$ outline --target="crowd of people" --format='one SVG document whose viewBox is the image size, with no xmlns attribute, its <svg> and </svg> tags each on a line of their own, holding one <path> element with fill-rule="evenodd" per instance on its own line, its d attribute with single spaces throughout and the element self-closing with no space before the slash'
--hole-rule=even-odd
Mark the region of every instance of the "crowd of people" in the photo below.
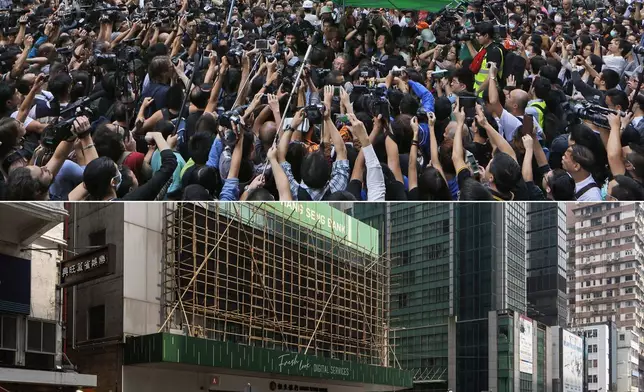
<svg viewBox="0 0 644 392">
<path fill-rule="evenodd" d="M 376 201 L 403 200 L 557 200 L 561 201 L 644 200 L 644 98 L 642 70 L 642 3 L 635 0 L 479 0 L 450 4 L 438 12 L 359 8 L 328 2 L 172 0 L 85 2 L 81 0 L 2 0 L 0 4 L 0 199 L 7 200 L 219 200 L 223 201 L 320 200 Z"/>
</svg>

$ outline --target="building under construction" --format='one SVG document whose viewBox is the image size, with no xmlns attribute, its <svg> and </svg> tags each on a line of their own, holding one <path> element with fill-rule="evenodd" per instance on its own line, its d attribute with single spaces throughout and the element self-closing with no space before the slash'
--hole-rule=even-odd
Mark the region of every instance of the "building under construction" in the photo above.
<svg viewBox="0 0 644 392">
<path fill-rule="evenodd" d="M 167 208 L 165 219 L 165 258 L 163 277 L 162 313 L 166 316 L 165 325 L 184 330 L 188 335 L 261 347 L 375 365 L 383 365 L 386 357 L 385 335 L 388 297 L 388 267 L 378 248 L 378 231 L 325 204 L 309 203 L 238 204 L 234 203 L 207 204 L 186 203 Z"/>
<path fill-rule="evenodd" d="M 386 344 L 388 281 L 387 259 L 379 254 L 377 231 L 326 204 L 318 203 L 190 203 L 92 203 L 70 205 L 67 231 L 75 259 L 92 259 L 99 250 L 108 254 L 103 269 L 77 269 L 65 292 L 66 353 L 79 370 L 98 375 L 97 392 L 173 392 L 179 390 L 227 392 L 338 392 L 395 391 L 412 387 L 411 373 L 386 366 Z"/>
</svg>

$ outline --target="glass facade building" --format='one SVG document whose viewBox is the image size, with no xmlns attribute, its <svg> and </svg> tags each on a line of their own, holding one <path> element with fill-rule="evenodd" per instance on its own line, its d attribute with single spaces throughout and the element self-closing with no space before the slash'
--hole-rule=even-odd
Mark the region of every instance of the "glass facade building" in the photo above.
<svg viewBox="0 0 644 392">
<path fill-rule="evenodd" d="M 355 217 L 379 230 L 382 237 L 381 248 L 388 252 L 391 264 L 390 329 L 388 335 L 393 354 L 389 357 L 390 365 L 412 370 L 416 373 L 414 390 L 448 390 L 448 360 L 455 362 L 455 376 L 449 386 L 457 390 L 488 391 L 488 313 L 493 310 L 506 309 L 525 314 L 526 308 L 525 242 L 526 220 L 525 204 L 451 204 L 363 203 L 354 205 L 352 212 Z M 448 333 L 451 323 L 455 323 L 452 336 Z M 451 341 L 455 345 L 450 352 Z"/>
<path fill-rule="evenodd" d="M 566 326 L 568 317 L 568 297 L 566 292 L 567 286 L 566 217 L 565 206 L 557 203 L 528 203 L 527 208 L 527 228 L 526 232 L 527 254 L 527 282 L 528 316 L 549 326 Z"/>
</svg>

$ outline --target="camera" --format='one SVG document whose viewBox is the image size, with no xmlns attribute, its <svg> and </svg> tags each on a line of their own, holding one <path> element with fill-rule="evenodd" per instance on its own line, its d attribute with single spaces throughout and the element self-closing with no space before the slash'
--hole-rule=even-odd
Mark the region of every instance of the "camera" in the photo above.
<svg viewBox="0 0 644 392">
<path fill-rule="evenodd" d="M 644 55 L 644 46 L 640 45 L 634 45 L 632 49 L 633 54 Z"/>
<path fill-rule="evenodd" d="M 249 105 L 242 105 L 230 110 L 226 111 L 220 115 L 218 121 L 219 125 L 228 129 L 232 129 L 234 123 L 236 125 L 241 125 L 241 119 L 242 115 L 248 106 Z"/>
<path fill-rule="evenodd" d="M 308 120 L 310 125 L 318 125 L 322 124 L 323 114 L 326 109 L 324 105 L 318 104 L 316 105 L 310 105 L 303 108 L 304 117 Z"/>
<path fill-rule="evenodd" d="M 229 64 L 234 67 L 236 67 L 240 65 L 240 60 L 243 55 L 243 50 L 239 47 L 232 47 L 234 48 L 230 48 L 226 56 L 228 59 Z"/>
<path fill-rule="evenodd" d="M 608 114 L 616 114 L 623 117 L 625 115 L 618 111 L 614 110 L 584 101 L 581 102 L 577 101 L 570 101 L 564 106 L 569 114 L 569 123 L 579 122 L 582 120 L 588 121 L 597 126 L 604 128 L 610 128 L 610 127 L 607 117 Z"/>
</svg>

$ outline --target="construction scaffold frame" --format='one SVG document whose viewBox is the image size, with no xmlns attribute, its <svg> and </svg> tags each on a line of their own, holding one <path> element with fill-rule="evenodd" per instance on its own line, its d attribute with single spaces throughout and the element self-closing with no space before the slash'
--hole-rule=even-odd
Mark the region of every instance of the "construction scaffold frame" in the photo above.
<svg viewBox="0 0 644 392">
<path fill-rule="evenodd" d="M 355 244 L 347 244 L 347 238 L 335 234 L 332 229 L 328 235 L 304 226 L 296 220 L 275 212 L 273 203 L 166 203 L 164 221 L 164 254 L 162 274 L 162 316 L 160 332 L 178 328 L 189 336 L 199 337 L 376 365 L 386 365 L 387 349 L 386 339 L 389 286 L 389 271 L 385 256 Z"/>
</svg>

